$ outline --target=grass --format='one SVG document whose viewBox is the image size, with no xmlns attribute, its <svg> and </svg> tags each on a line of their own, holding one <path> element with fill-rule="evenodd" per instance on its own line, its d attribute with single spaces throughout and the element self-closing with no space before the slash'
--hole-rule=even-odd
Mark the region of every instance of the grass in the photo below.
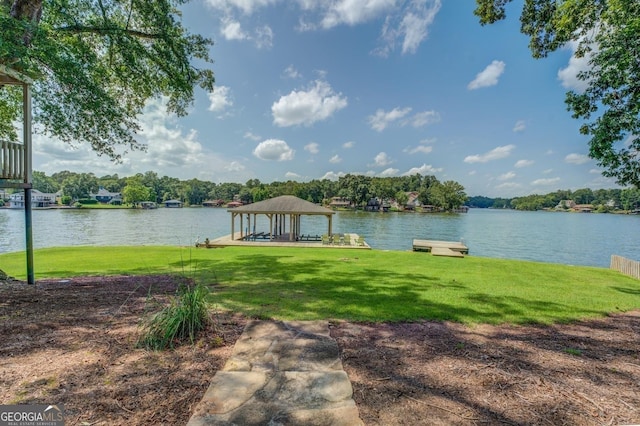
<svg viewBox="0 0 640 426">
<path fill-rule="evenodd" d="M 314 319 L 342 319 L 360 321 L 389 321 L 450 320 L 469 324 L 480 323 L 549 324 L 599 316 L 640 308 L 640 282 L 608 269 L 475 257 L 457 259 L 431 256 L 425 253 L 394 251 L 309 248 L 230 247 L 222 249 L 204 249 L 148 246 L 144 247 L 71 247 L 35 250 L 36 278 L 65 278 L 81 275 L 184 273 L 186 267 L 198 282 L 217 284 L 213 299 L 216 308 L 233 310 L 252 317 L 307 320 Z M 0 254 L 0 268 L 10 275 L 25 279 L 25 253 Z"/>
<path fill-rule="evenodd" d="M 208 323 L 208 303 L 209 289 L 204 285 L 200 283 L 194 285 L 182 284 L 179 289 L 176 296 L 172 299 L 170 304 L 146 319 L 142 325 L 142 335 L 138 342 L 139 346 L 155 350 L 161 350 L 173 347 L 175 343 L 181 343 L 188 340 L 193 343 L 198 332 L 205 328 Z"/>
</svg>

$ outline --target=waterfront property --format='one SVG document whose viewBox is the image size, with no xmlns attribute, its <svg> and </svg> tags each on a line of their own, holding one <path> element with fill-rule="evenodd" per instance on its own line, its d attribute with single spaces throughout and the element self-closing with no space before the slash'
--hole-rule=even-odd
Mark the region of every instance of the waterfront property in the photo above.
<svg viewBox="0 0 640 426">
<path fill-rule="evenodd" d="M 122 203 L 122 197 L 121 193 L 117 192 L 111 192 L 107 190 L 103 187 L 99 187 L 98 193 L 94 194 L 90 194 L 91 198 L 96 199 L 99 203 L 121 205 Z"/>
<path fill-rule="evenodd" d="M 35 189 L 31 190 L 31 203 L 34 208 L 47 208 L 56 205 L 56 201 L 59 196 L 59 193 L 43 193 Z M 24 209 L 25 207 L 25 197 L 24 192 L 15 192 L 9 196 L 9 208 Z"/>
</svg>

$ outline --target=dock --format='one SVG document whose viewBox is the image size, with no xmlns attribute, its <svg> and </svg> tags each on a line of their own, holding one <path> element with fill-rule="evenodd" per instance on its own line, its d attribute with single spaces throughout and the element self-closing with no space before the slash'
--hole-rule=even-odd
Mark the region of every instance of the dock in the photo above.
<svg viewBox="0 0 640 426">
<path fill-rule="evenodd" d="M 240 232 L 236 234 L 232 240 L 231 234 L 202 242 L 196 242 L 196 247 L 201 248 L 218 248 L 234 246 L 281 247 L 323 248 L 350 249 L 372 249 L 367 242 L 356 233 L 340 234 L 343 238 L 331 240 L 331 242 L 323 241 L 322 236 L 300 236 L 297 240 L 291 241 L 287 234 L 270 239 L 268 234 L 258 236 L 259 234 L 249 236 L 249 238 L 241 238 Z M 348 239 L 344 237 L 348 235 Z"/>
<path fill-rule="evenodd" d="M 463 257 L 469 253 L 469 250 L 467 246 L 460 242 L 442 241 L 413 239 L 413 251 L 420 251 L 429 252 L 434 256 Z"/>
</svg>

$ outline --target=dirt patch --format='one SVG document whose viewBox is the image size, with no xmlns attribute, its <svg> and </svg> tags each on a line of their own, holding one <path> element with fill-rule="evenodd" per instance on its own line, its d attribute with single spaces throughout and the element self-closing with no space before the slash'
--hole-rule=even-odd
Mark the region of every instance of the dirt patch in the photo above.
<svg viewBox="0 0 640 426">
<path fill-rule="evenodd" d="M 200 401 L 214 374 L 224 364 L 245 324 L 244 319 L 227 315 L 214 316 L 212 325 L 193 346 L 183 346 L 171 351 L 155 352 L 136 348 L 139 322 L 150 306 L 166 303 L 169 296 L 175 294 L 179 282 L 168 276 L 147 276 L 143 277 L 94 277 L 38 282 L 36 288 L 20 283 L 0 283 L 0 404 L 21 403 L 64 404 L 68 425 L 175 425 L 186 424 L 196 403 Z"/>
<path fill-rule="evenodd" d="M 640 423 L 640 311 L 602 319 L 548 327 L 480 326 L 472 328 L 450 323 L 425 322 L 408 324 L 355 324 L 343 322 L 333 324 L 331 333 L 341 348 L 344 368 L 352 382 L 355 400 L 362 419 L 367 425 L 450 425 L 454 424 L 513 425 L 615 425 Z"/>
<path fill-rule="evenodd" d="M 451 323 L 430 322 L 386 324 L 331 323 L 331 332 L 340 347 L 344 366 L 352 382 L 360 416 L 367 425 L 441 425 L 462 424 L 573 425 L 640 424 L 640 311 L 602 319 L 549 327 L 481 326 L 471 328 Z M 139 321 L 149 309 L 151 299 L 161 304 L 174 294 L 179 282 L 168 276 L 94 277 L 41 281 L 34 288 L 22 283 L 0 283 L 0 403 L 64 403 L 68 425 L 185 425 L 215 373 L 227 359 L 247 320 L 232 314 L 215 313 L 212 327 L 193 345 L 156 353 L 136 348 Z"/>
</svg>

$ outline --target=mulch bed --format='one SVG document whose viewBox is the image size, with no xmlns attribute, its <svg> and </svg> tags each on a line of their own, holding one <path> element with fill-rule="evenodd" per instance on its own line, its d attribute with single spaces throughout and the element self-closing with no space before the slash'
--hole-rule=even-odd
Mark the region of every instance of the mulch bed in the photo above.
<svg viewBox="0 0 640 426">
<path fill-rule="evenodd" d="M 361 418 L 368 425 L 449 425 L 454 424 L 573 425 L 640 424 L 640 312 L 632 312 L 601 319 L 556 326 L 486 326 L 468 327 L 452 323 L 435 322 L 364 324 L 339 321 L 331 323 L 331 332 L 341 348 L 344 368 L 350 377 Z M 0 281 L 0 404 L 64 404 L 68 425 L 185 425 L 216 372 L 227 359 L 247 320 L 229 313 L 214 313 L 211 327 L 193 344 L 158 353 L 136 347 L 140 319 L 174 295 L 179 283 L 172 276 L 149 276 L 87 277 L 64 280 L 42 280 L 34 287 L 18 282 Z"/>
</svg>

